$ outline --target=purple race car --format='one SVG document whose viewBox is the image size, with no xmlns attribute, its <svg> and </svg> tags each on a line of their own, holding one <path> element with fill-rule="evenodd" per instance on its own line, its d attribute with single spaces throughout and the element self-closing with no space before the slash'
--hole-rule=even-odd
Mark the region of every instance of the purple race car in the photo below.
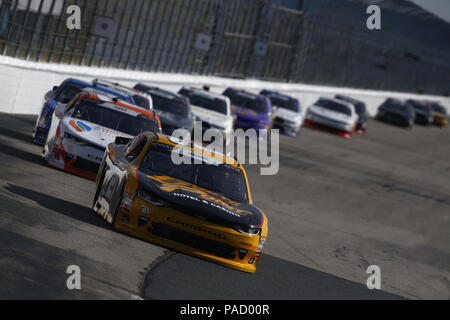
<svg viewBox="0 0 450 320">
<path fill-rule="evenodd" d="M 223 95 L 228 97 L 231 102 L 232 112 L 235 117 L 235 127 L 243 129 L 255 129 L 258 133 L 260 129 L 271 129 L 272 127 L 273 118 L 271 104 L 269 98 L 241 90 L 229 88 L 223 92 Z"/>
</svg>

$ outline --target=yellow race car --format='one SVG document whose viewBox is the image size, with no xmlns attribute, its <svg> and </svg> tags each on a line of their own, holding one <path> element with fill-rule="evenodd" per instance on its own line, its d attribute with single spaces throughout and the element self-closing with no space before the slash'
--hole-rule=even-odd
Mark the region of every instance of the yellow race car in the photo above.
<svg viewBox="0 0 450 320">
<path fill-rule="evenodd" d="M 268 220 L 262 211 L 253 205 L 246 173 L 242 165 L 234 159 L 220 155 L 194 145 L 181 145 L 179 140 L 155 132 L 144 132 L 131 140 L 119 137 L 109 145 L 106 151 L 96 179 L 97 186 L 92 209 L 119 230 L 144 240 L 246 272 L 255 272 L 264 247 L 268 231 Z"/>
<path fill-rule="evenodd" d="M 431 107 L 433 111 L 433 124 L 442 128 L 443 128 L 447 127 L 448 123 L 448 121 L 447 110 L 439 103 L 431 103 Z"/>
</svg>

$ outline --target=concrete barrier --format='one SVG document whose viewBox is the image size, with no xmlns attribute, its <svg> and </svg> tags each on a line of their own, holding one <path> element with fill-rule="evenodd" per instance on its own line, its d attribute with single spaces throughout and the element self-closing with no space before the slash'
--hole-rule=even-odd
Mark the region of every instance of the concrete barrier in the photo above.
<svg viewBox="0 0 450 320">
<path fill-rule="evenodd" d="M 74 77 L 89 81 L 97 77 L 116 81 L 132 86 L 138 82 L 150 83 L 165 89 L 176 91 L 183 85 L 189 85 L 196 86 L 209 85 L 212 91 L 221 92 L 228 87 L 234 87 L 246 89 L 253 92 L 257 92 L 264 88 L 287 93 L 298 98 L 304 107 L 310 106 L 321 96 L 331 97 L 338 93 L 351 96 L 366 102 L 370 114 L 375 116 L 378 106 L 388 97 L 396 97 L 402 99 L 414 98 L 440 101 L 450 111 L 450 98 L 446 97 L 413 94 L 405 93 L 377 91 L 298 84 L 269 82 L 256 80 L 239 80 L 225 78 L 178 74 L 148 73 L 135 71 L 101 68 L 96 68 L 31 62 L 8 57 L 0 56 L 0 112 L 19 114 L 39 114 L 45 93 L 68 77 Z"/>
</svg>

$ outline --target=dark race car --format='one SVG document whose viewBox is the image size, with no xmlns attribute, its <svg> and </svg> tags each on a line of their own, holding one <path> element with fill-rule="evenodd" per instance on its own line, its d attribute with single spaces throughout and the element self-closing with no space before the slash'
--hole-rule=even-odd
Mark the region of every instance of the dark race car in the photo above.
<svg viewBox="0 0 450 320">
<path fill-rule="evenodd" d="M 407 104 L 400 100 L 392 98 L 388 98 L 378 109 L 376 117 L 377 120 L 390 123 L 404 127 L 412 128 L 414 124 L 415 118 L 415 112 L 413 108 Z"/>
<path fill-rule="evenodd" d="M 417 100 L 407 100 L 406 104 L 410 106 L 414 109 L 415 113 L 415 123 L 417 124 L 424 125 L 428 125 L 432 124 L 433 120 L 433 111 L 429 105 L 426 102 Z"/>
<path fill-rule="evenodd" d="M 141 83 L 134 85 L 134 89 L 147 93 L 152 97 L 154 108 L 161 122 L 163 133 L 168 135 L 172 135 L 173 131 L 180 128 L 185 129 L 189 132 L 191 132 L 193 128 L 193 115 L 189 101 L 186 97 L 154 86 L 149 86 Z"/>
<path fill-rule="evenodd" d="M 359 100 L 346 96 L 340 95 L 336 95 L 335 98 L 339 100 L 345 101 L 354 105 L 355 106 L 355 110 L 358 115 L 358 119 L 356 127 L 356 132 L 362 134 L 366 132 L 367 130 L 367 124 L 369 117 L 369 113 L 368 115 L 366 104 L 363 102 Z"/>
</svg>

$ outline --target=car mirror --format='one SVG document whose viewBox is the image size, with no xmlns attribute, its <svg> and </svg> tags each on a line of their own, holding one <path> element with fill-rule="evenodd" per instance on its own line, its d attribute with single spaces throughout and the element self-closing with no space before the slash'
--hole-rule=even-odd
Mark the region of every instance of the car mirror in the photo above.
<svg viewBox="0 0 450 320">
<path fill-rule="evenodd" d="M 119 136 L 115 138 L 115 144 L 120 145 L 124 145 L 128 143 L 133 139 Z"/>
<path fill-rule="evenodd" d="M 53 91 L 59 90 L 58 89 L 59 87 L 58 86 L 54 86 L 52 90 Z"/>
</svg>

